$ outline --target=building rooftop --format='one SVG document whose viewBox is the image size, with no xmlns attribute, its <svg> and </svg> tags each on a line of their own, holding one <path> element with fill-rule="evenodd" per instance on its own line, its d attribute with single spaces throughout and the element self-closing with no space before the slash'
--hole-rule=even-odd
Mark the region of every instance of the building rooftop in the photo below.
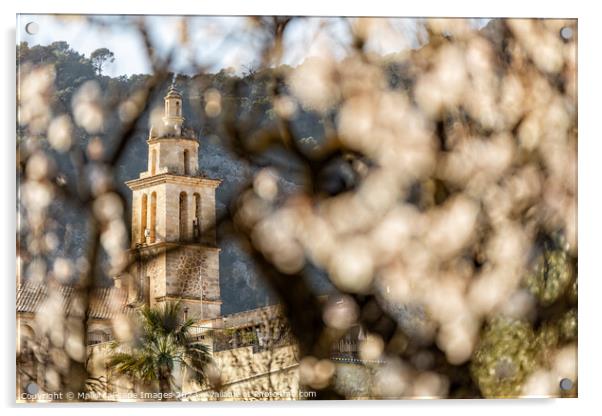
<svg viewBox="0 0 602 416">
<path fill-rule="evenodd" d="M 210 326 L 214 328 L 236 328 L 250 326 L 268 322 L 277 318 L 282 317 L 282 308 L 280 304 L 277 304 L 220 316 L 214 319 L 202 321 L 201 324 Z"/>
<path fill-rule="evenodd" d="M 55 285 L 51 288 L 48 284 L 26 282 L 17 289 L 17 294 L 16 307 L 17 313 L 38 313 L 43 309 L 43 305 L 49 300 L 51 296 L 58 296 L 64 314 L 69 315 L 74 309 L 77 289 L 73 286 L 59 285 Z M 90 297 L 90 313 L 89 317 L 92 319 L 110 319 L 123 314 L 130 314 L 135 310 L 127 305 L 127 295 L 126 291 L 115 287 L 108 287 L 106 288 L 97 288 L 93 289 Z"/>
</svg>

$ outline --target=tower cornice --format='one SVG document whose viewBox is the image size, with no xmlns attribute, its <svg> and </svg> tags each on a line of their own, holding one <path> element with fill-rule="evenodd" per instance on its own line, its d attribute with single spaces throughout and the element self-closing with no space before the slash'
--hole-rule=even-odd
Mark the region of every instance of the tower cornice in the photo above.
<svg viewBox="0 0 602 416">
<path fill-rule="evenodd" d="M 150 244 L 144 244 L 128 249 L 128 253 L 133 256 L 138 255 L 143 256 L 154 256 L 166 252 L 182 250 L 182 249 L 189 248 L 208 251 L 221 252 L 221 248 L 220 247 L 208 245 L 204 243 L 174 242 L 172 241 L 160 241 Z"/>
<path fill-rule="evenodd" d="M 171 183 L 183 185 L 192 185 L 190 186 L 200 185 L 209 186 L 215 189 L 221 184 L 222 180 L 208 178 L 177 175 L 169 173 L 164 173 L 156 175 L 150 176 L 127 181 L 124 183 L 132 190 L 136 190 L 151 186 L 167 183 Z"/>
<path fill-rule="evenodd" d="M 164 136 L 154 137 L 150 138 L 147 140 L 147 144 L 151 144 L 158 143 L 162 142 L 177 143 L 180 141 L 185 142 L 194 142 L 198 144 L 199 143 L 198 139 L 190 137 L 170 135 L 166 135 Z"/>
</svg>

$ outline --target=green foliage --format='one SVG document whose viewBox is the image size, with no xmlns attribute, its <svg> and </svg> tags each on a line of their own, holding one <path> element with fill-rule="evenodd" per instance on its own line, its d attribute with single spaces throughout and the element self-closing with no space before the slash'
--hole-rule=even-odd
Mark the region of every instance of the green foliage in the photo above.
<svg viewBox="0 0 602 416">
<path fill-rule="evenodd" d="M 567 252 L 556 244 L 546 242 L 542 253 L 536 259 L 533 267 L 526 277 L 525 282 L 528 289 L 538 300 L 542 306 L 549 306 L 560 299 L 565 293 L 573 281 L 575 274 L 573 268 L 572 260 Z"/>
<path fill-rule="evenodd" d="M 132 346 L 125 346 L 130 352 L 114 352 L 110 358 L 108 364 L 115 372 L 148 383 L 158 382 L 162 392 L 166 393 L 171 391 L 173 384 L 173 371 L 177 362 L 181 367 L 187 369 L 198 383 L 204 383 L 206 376 L 206 368 L 211 359 L 209 347 L 192 338 L 190 330 L 194 323 L 194 319 L 180 320 L 180 303 L 165 303 L 162 307 L 154 308 L 145 307 L 140 312 L 140 319 L 141 335 Z M 113 344 L 113 350 L 117 348 L 120 344 Z"/>
<path fill-rule="evenodd" d="M 505 318 L 494 318 L 482 332 L 479 344 L 471 362 L 471 372 L 473 379 L 485 397 L 516 397 L 520 395 L 523 384 L 528 375 L 537 368 L 551 368 L 553 357 L 558 348 L 577 339 L 577 308 L 570 305 L 575 305 L 577 298 L 577 281 L 574 260 L 567 251 L 561 234 L 550 238 L 546 237 L 540 244 L 540 250 L 531 269 L 525 276 L 524 285 L 535 298 L 540 306 L 535 322 Z"/>
<path fill-rule="evenodd" d="M 115 58 L 113 52 L 106 48 L 99 48 L 92 52 L 90 56 L 90 59 L 99 76 L 101 76 L 103 67 L 107 62 L 110 63 L 114 62 Z"/>
<path fill-rule="evenodd" d="M 557 350 L 564 345 L 577 340 L 577 308 L 572 308 L 561 314 L 551 317 L 540 324 L 538 329 L 534 330 L 531 323 L 523 320 L 514 320 L 507 318 L 497 318 L 491 321 L 481 334 L 480 342 L 473 356 L 471 364 L 471 372 L 473 379 L 485 397 L 496 398 L 516 397 L 520 395 L 523 383 L 528 375 L 537 368 L 551 369 L 552 361 Z"/>
<path fill-rule="evenodd" d="M 250 345 L 254 343 L 258 342 L 258 338 L 256 332 L 252 330 L 248 330 L 246 331 L 241 331 L 240 334 L 240 338 L 243 345 Z"/>
<path fill-rule="evenodd" d="M 559 334 L 562 341 L 565 342 L 571 342 L 577 340 L 577 331 L 578 327 L 577 318 L 577 308 L 572 308 L 563 314 L 562 316 L 558 321 Z"/>
<path fill-rule="evenodd" d="M 537 361 L 535 335 L 530 324 L 525 321 L 502 318 L 496 318 L 488 324 L 481 335 L 480 342 L 474 354 L 471 364 L 471 373 L 482 394 L 489 398 L 501 398 L 516 397 L 520 395 L 523 382 L 528 375 L 537 367 Z"/>
</svg>

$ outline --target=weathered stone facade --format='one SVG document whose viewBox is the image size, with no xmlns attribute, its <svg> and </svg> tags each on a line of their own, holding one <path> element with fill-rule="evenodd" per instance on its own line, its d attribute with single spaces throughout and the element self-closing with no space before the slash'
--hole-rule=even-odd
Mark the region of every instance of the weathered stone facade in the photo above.
<svg viewBox="0 0 602 416">
<path fill-rule="evenodd" d="M 167 284 L 167 290 L 169 295 L 176 296 L 189 297 L 217 301 L 220 297 L 219 281 L 214 278 L 218 273 L 219 263 L 218 257 L 219 253 L 218 249 L 206 247 L 196 247 L 186 246 L 167 255 L 167 274 L 173 277 Z"/>
</svg>

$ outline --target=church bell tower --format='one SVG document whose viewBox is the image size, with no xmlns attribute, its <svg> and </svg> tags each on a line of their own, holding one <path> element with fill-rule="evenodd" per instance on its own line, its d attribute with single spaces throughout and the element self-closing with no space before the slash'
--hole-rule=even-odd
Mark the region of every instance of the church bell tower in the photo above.
<svg viewBox="0 0 602 416">
<path fill-rule="evenodd" d="M 148 159 L 147 170 L 140 173 L 139 178 L 125 182 L 132 191 L 132 246 L 130 252 L 134 260 L 127 282 L 130 304 L 146 304 L 152 306 L 168 301 L 180 300 L 183 313 L 189 318 L 210 319 L 220 316 L 221 308 L 219 281 L 219 249 L 216 244 L 215 218 L 215 190 L 222 181 L 203 177 L 200 172 L 198 158 L 199 142 L 192 131 L 184 127 L 182 94 L 172 85 L 164 98 L 164 115 L 160 124 L 151 126 L 148 139 Z"/>
</svg>

